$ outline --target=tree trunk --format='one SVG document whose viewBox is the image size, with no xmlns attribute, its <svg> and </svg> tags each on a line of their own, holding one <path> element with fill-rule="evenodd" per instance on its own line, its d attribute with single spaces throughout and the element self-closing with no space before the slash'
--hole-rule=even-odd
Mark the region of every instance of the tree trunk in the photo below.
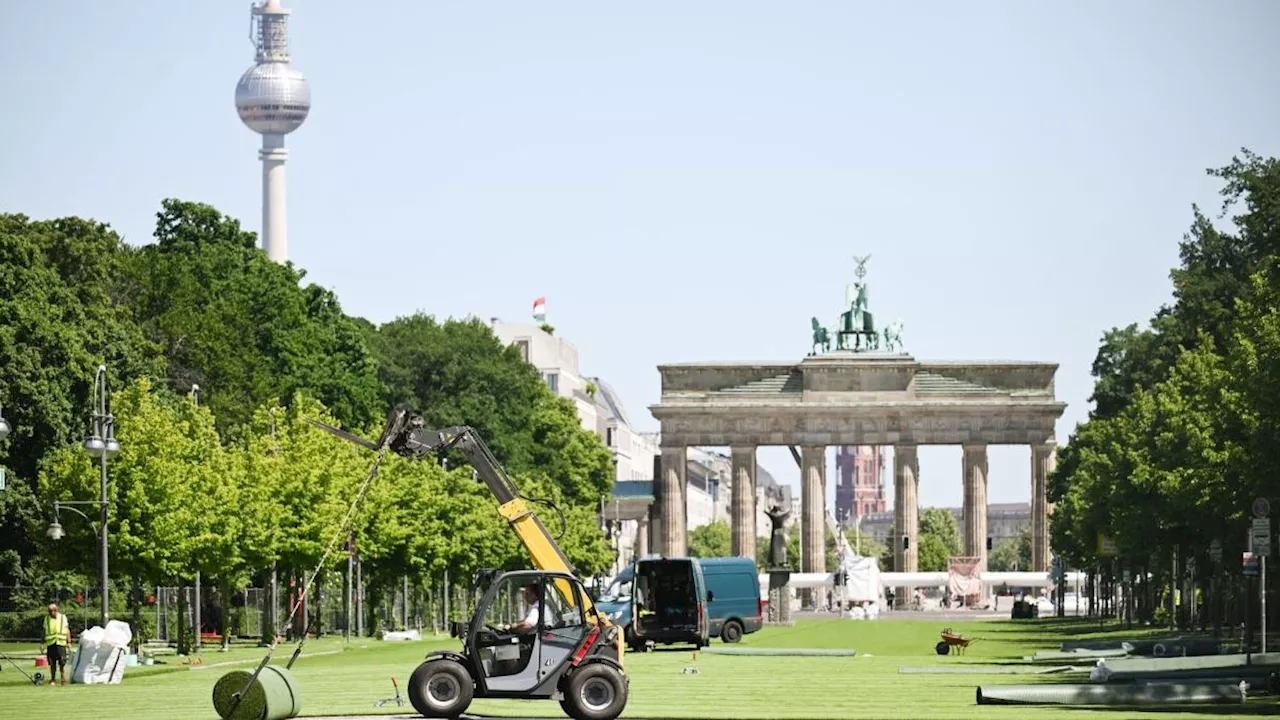
<svg viewBox="0 0 1280 720">
<path fill-rule="evenodd" d="M 324 585 L 323 581 L 325 573 L 322 571 L 316 576 L 315 599 L 313 612 L 316 638 L 322 637 L 324 628 L 323 607 L 323 589 Z"/>
</svg>

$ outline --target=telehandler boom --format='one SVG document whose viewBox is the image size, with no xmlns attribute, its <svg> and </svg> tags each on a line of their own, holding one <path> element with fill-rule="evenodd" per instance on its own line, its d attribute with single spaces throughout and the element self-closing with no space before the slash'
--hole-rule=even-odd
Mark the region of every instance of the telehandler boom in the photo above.
<svg viewBox="0 0 1280 720">
<path fill-rule="evenodd" d="M 379 453 L 385 448 L 414 461 L 460 449 L 498 502 L 498 513 L 507 521 L 527 551 L 535 569 L 502 573 L 490 584 L 469 622 L 453 622 L 450 634 L 463 640 L 462 652 L 439 651 L 431 652 L 410 677 L 407 689 L 413 708 L 426 717 L 456 718 L 464 713 L 474 698 L 557 699 L 565 713 L 576 720 L 615 720 L 626 707 L 630 683 L 623 666 L 621 629 L 597 610 L 565 554 L 476 430 L 465 425 L 429 430 L 420 416 L 406 408 L 393 409 L 378 444 L 313 420 L 314 425 Z M 501 622 L 512 610 L 519 594 L 528 606 L 522 623 Z"/>
</svg>

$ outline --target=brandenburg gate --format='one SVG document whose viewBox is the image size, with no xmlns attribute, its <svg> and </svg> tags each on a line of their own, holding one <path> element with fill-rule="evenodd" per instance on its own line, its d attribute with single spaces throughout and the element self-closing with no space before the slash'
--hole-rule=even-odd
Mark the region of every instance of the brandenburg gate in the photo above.
<svg viewBox="0 0 1280 720">
<path fill-rule="evenodd" d="M 1029 446 L 1033 571 L 1046 571 L 1049 567 L 1047 481 L 1055 462 L 1055 423 L 1067 406 L 1053 395 L 1057 363 L 988 361 L 921 361 L 900 350 L 901 325 L 878 332 L 867 306 L 867 286 L 862 282 L 867 258 L 857 258 L 859 281 L 847 289 L 848 305 L 836 328 L 836 349 L 830 347 L 831 333 L 813 318 L 814 351 L 797 363 L 686 363 L 661 365 L 661 402 L 649 407 L 661 425 L 659 473 L 654 482 L 655 505 L 654 552 L 684 556 L 687 547 L 686 448 L 690 446 L 729 446 L 732 469 L 731 525 L 733 554 L 756 557 L 756 447 L 789 446 L 801 466 L 801 572 L 825 572 L 825 515 L 827 446 L 893 446 L 895 570 L 917 571 L 918 481 L 917 448 L 921 445 L 961 445 L 963 496 L 963 552 L 987 567 L 987 447 L 1000 444 Z"/>
</svg>

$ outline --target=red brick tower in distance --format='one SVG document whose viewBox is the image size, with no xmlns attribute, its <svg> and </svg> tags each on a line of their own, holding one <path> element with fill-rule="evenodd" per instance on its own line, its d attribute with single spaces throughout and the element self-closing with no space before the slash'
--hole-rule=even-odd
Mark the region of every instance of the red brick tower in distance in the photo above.
<svg viewBox="0 0 1280 720">
<path fill-rule="evenodd" d="M 836 518 L 840 524 L 850 524 L 856 517 L 886 511 L 885 488 L 883 478 L 885 459 L 883 450 L 875 446 L 840 446 L 837 452 L 836 461 L 839 480 L 836 490 Z"/>
</svg>

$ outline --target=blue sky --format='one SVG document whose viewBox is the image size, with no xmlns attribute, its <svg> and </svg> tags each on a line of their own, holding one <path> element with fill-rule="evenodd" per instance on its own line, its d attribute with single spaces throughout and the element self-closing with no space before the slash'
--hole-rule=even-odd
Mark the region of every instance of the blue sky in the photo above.
<svg viewBox="0 0 1280 720">
<path fill-rule="evenodd" d="M 809 349 L 809 317 L 836 318 L 856 255 L 867 254 L 872 308 L 882 320 L 903 319 L 907 351 L 922 359 L 1007 359 L 1059 361 L 1057 395 L 1070 404 L 1057 429 L 1061 442 L 1088 411 L 1089 365 L 1105 328 L 1144 320 L 1171 295 L 1167 275 L 1195 203 L 1217 213 L 1217 185 L 1203 173 L 1245 146 L 1264 154 L 1280 154 L 1280 106 L 1275 79 L 1280 5 L 1273 2 L 768 2 L 528 3 L 284 0 L 291 9 L 293 61 L 311 80 L 315 108 L 305 125 L 288 139 L 290 255 L 312 281 L 336 290 L 348 312 L 380 322 L 412 311 L 526 320 L 534 297 L 547 296 L 549 320 L 580 349 L 584 372 L 609 379 L 644 429 L 657 429 L 645 407 L 659 399 L 658 363 L 705 360 L 799 360 Z M 252 63 L 247 2 L 66 1 L 8 4 L 0 24 L 0 139 L 0 210 L 40 217 L 87 215 L 111 224 L 133 243 L 148 243 L 160 200 L 171 196 L 211 203 L 257 230 L 260 224 L 259 140 L 236 118 L 235 81 Z M 960 503 L 961 449 L 944 447 L 920 451 L 922 505 Z M 989 500 L 1026 501 L 1029 491 L 1029 449 L 991 448 Z M 785 448 L 763 449 L 760 462 L 786 483 L 799 477 Z"/>
</svg>

